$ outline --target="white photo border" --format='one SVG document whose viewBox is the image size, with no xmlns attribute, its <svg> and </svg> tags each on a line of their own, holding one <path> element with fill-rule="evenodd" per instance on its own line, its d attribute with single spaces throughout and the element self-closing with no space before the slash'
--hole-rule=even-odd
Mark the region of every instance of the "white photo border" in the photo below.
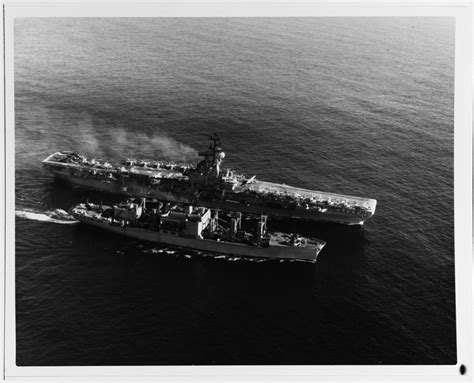
<svg viewBox="0 0 474 383">
<path fill-rule="evenodd" d="M 5 283 L 0 285 L 0 294 L 3 298 L 1 313 L 4 320 L 4 331 L 0 331 L 3 377 L 4 381 L 64 381 L 117 379 L 128 380 L 159 378 L 171 381 L 224 381 L 255 381 L 259 380 L 284 381 L 302 381 L 318 379 L 328 381 L 361 379 L 369 381 L 389 380 L 394 381 L 472 381 L 474 367 L 472 357 L 472 157 L 471 50 L 471 23 L 472 7 L 469 1 L 453 2 L 419 1 L 414 3 L 405 1 L 399 3 L 372 0 L 363 2 L 351 1 L 337 2 L 319 1 L 303 1 L 292 3 L 288 1 L 238 2 L 194 1 L 170 3 L 161 1 L 130 3 L 108 1 L 98 4 L 87 1 L 80 4 L 71 2 L 11 2 L 4 5 L 0 28 L 4 34 L 4 60 L 0 60 L 0 69 L 5 72 L 1 82 L 4 92 L 0 92 L 1 103 L 0 110 L 4 132 L 0 140 L 4 153 L 1 157 L 0 176 L 4 184 L 0 190 L 1 210 L 5 215 L 0 221 L 0 230 L 4 238 L 2 249 L 4 260 L 0 267 Z M 150 366 L 30 367 L 16 367 L 15 294 L 15 167 L 13 27 L 15 18 L 20 17 L 327 17 L 331 16 L 345 17 L 354 16 L 427 16 L 454 17 L 456 21 L 455 48 L 455 110 L 454 117 L 455 135 L 454 168 L 455 256 L 457 360 L 457 365 L 376 366 Z M 466 374 L 460 375 L 460 365 L 466 366 Z"/>
</svg>

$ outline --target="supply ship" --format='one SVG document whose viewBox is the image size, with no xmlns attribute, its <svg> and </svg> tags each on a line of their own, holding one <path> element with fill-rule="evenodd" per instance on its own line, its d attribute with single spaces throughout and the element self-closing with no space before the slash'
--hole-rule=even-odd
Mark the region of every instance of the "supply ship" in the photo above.
<svg viewBox="0 0 474 383">
<path fill-rule="evenodd" d="M 42 163 L 56 177 L 77 186 L 111 193 L 207 207 L 211 209 L 229 211 L 238 211 L 249 214 L 265 214 L 269 216 L 332 222 L 347 224 L 362 224 L 375 213 L 377 200 L 373 199 L 315 191 L 281 184 L 257 180 L 255 176 L 247 177 L 230 169 L 220 169 L 225 156 L 218 135 L 210 136 L 211 144 L 207 150 L 198 153 L 203 159 L 196 165 L 179 164 L 166 161 L 129 159 L 116 164 L 101 160 L 93 159 L 71 151 L 57 152 L 47 157 Z"/>
<path fill-rule="evenodd" d="M 242 229 L 242 212 L 233 212 L 227 215 L 227 221 L 220 219 L 218 211 L 213 211 L 209 208 L 166 204 L 157 201 L 151 204 L 142 199 L 139 203 L 131 200 L 112 206 L 105 206 L 101 204 L 82 203 L 70 209 L 69 213 L 76 219 L 86 224 L 119 234 L 138 239 L 169 245 L 214 253 L 255 258 L 286 259 L 315 262 L 319 253 L 325 245 L 324 241 L 317 239 L 309 239 L 292 234 L 274 233 L 268 233 L 266 226 L 267 216 L 261 216 L 253 233 Z M 226 221 L 227 225 L 221 223 Z"/>
</svg>

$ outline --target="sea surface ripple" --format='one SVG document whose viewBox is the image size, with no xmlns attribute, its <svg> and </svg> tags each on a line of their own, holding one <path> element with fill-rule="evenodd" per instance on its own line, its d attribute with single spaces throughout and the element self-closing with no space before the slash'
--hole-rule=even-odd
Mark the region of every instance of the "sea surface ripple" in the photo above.
<svg viewBox="0 0 474 383">
<path fill-rule="evenodd" d="M 99 19 L 95 18 L 15 18 L 16 288 L 17 364 L 21 366 L 60 365 L 302 364 L 456 364 L 453 186 L 454 21 L 449 18 L 389 18 L 190 18 Z M 277 223 L 292 231 L 323 238 L 327 243 L 316 264 L 220 258 L 138 242 L 54 218 L 55 209 L 67 210 L 75 203 L 104 196 L 60 184 L 41 168 L 41 160 L 56 150 L 73 150 L 97 157 L 116 159 L 135 156 L 194 162 L 212 132 L 220 133 L 228 166 L 258 178 L 312 189 L 377 198 L 377 214 L 360 229 L 323 224 Z"/>
</svg>

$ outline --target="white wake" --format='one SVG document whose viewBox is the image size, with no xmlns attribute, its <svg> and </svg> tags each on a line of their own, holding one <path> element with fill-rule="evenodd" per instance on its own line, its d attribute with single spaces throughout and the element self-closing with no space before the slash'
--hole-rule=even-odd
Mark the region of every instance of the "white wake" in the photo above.
<svg viewBox="0 0 474 383">
<path fill-rule="evenodd" d="M 79 222 L 70 215 L 65 211 L 61 209 L 56 209 L 47 211 L 23 210 L 15 210 L 15 216 L 31 220 L 43 222 L 47 222 L 59 224 L 75 224 Z"/>
</svg>

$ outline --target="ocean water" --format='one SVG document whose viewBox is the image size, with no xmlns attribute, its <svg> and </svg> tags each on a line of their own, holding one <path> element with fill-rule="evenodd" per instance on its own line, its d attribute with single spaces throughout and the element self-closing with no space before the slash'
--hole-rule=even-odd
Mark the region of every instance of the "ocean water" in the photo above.
<svg viewBox="0 0 474 383">
<path fill-rule="evenodd" d="M 452 18 L 310 18 L 154 19 L 38 18 L 15 20 L 16 312 L 17 364 L 21 366 L 51 365 L 309 364 L 456 364 L 453 184 L 454 22 Z M 298 222 L 274 222 L 270 225 L 328 241 L 316 264 L 232 259 L 133 241 L 64 220 L 54 212 L 85 200 L 106 200 L 107 196 L 63 185 L 42 169 L 40 161 L 56 150 L 75 150 L 91 156 L 115 159 L 138 156 L 193 162 L 212 132 L 220 133 L 228 166 L 258 178 L 312 189 L 377 198 L 377 213 L 361 228 Z"/>
</svg>

